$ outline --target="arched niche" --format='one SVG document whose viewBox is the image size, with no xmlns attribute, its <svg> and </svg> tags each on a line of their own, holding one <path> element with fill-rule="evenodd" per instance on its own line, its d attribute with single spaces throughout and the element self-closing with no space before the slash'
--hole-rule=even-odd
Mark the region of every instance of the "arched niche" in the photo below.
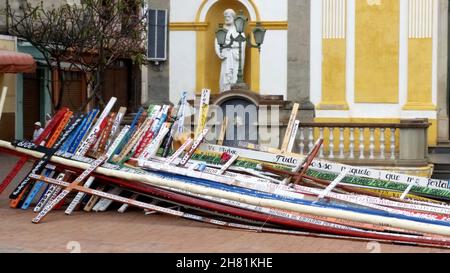
<svg viewBox="0 0 450 273">
<path fill-rule="evenodd" d="M 258 124 L 259 95 L 250 92 L 240 91 L 229 91 L 221 94 L 214 99 L 212 105 L 221 109 L 222 113 L 221 117 L 227 117 L 229 122 L 228 123 L 225 137 L 223 145 L 231 147 L 239 147 L 238 143 L 241 141 L 257 144 L 259 143 Z"/>
<path fill-rule="evenodd" d="M 196 88 L 198 93 L 204 88 L 209 88 L 213 94 L 219 94 L 219 84 L 221 61 L 216 55 L 214 47 L 215 33 L 218 27 L 219 23 L 223 23 L 224 18 L 223 13 L 228 8 L 234 9 L 238 13 L 241 9 L 246 17 L 250 18 L 246 30 L 246 35 L 250 33 L 251 29 L 249 26 L 251 21 L 259 21 L 259 14 L 255 8 L 253 1 L 245 0 L 206 0 L 201 6 L 197 15 L 197 23 L 205 23 L 206 27 L 202 29 L 197 30 L 197 49 Z M 260 58 L 258 50 L 247 48 L 245 56 L 244 81 L 249 84 L 250 88 L 253 92 L 259 93 Z"/>
</svg>

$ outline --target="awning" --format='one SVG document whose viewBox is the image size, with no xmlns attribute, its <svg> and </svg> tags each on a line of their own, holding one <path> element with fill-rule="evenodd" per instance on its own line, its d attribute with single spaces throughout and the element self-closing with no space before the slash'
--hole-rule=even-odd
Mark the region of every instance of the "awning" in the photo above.
<svg viewBox="0 0 450 273">
<path fill-rule="evenodd" d="M 0 50 L 0 73 L 34 73 L 36 69 L 36 63 L 31 55 L 23 53 L 20 53 L 12 51 Z"/>
</svg>

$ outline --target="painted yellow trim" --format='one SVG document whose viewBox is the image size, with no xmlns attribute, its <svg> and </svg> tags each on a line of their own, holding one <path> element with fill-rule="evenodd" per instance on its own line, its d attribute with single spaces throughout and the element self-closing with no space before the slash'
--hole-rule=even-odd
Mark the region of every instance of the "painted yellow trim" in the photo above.
<svg viewBox="0 0 450 273">
<path fill-rule="evenodd" d="M 260 22 L 262 26 L 263 27 L 268 30 L 288 30 L 288 22 L 286 21 L 264 21 Z M 255 27 L 257 22 L 253 22 L 253 21 L 249 23 L 250 27 Z"/>
<path fill-rule="evenodd" d="M 322 110 L 348 110 L 349 108 L 346 99 L 346 39 L 323 39 L 322 46 L 323 53 L 322 70 L 322 101 L 319 105 L 318 108 Z"/>
<path fill-rule="evenodd" d="M 170 31 L 202 31 L 206 30 L 209 24 L 208 23 L 188 22 L 170 22 L 169 27 Z M 288 28 L 288 22 L 286 21 L 264 21 L 266 22 L 261 22 L 262 25 L 265 29 L 270 30 L 287 30 Z M 252 28 L 256 26 L 256 22 L 250 22 L 249 25 Z"/>
<path fill-rule="evenodd" d="M 171 22 L 169 25 L 169 30 L 172 31 L 202 31 L 206 30 L 209 24 L 207 23 L 187 22 Z"/>
<path fill-rule="evenodd" d="M 250 75 L 250 80 L 249 84 L 250 86 L 250 90 L 255 92 L 258 93 L 260 92 L 260 53 L 258 49 L 252 47 L 251 52 L 251 56 L 252 64 L 251 62 L 252 69 Z"/>
<path fill-rule="evenodd" d="M 436 106 L 432 102 L 432 74 L 433 46 L 433 42 L 431 38 L 419 39 L 414 39 L 410 38 L 408 42 L 408 89 L 407 102 L 403 109 L 406 110 L 436 110 Z"/>
<path fill-rule="evenodd" d="M 200 95 L 201 94 L 201 90 L 206 87 L 205 81 L 206 69 L 206 53 L 203 47 L 205 43 L 206 37 L 206 31 L 197 31 L 196 34 L 196 56 L 197 54 L 196 61 L 196 94 Z"/>
<path fill-rule="evenodd" d="M 328 101 L 323 101 L 316 106 L 316 110 L 348 110 L 350 109 L 348 104 L 344 101 L 336 101 L 332 102 Z"/>
<path fill-rule="evenodd" d="M 431 123 L 431 124 L 429 128 L 428 129 L 428 145 L 431 146 L 436 146 L 437 144 L 438 133 L 438 129 L 437 120 L 433 119 L 428 121 Z"/>
<path fill-rule="evenodd" d="M 203 12 L 204 7 L 207 3 L 210 0 L 203 0 L 203 1 L 200 6 L 197 12 L 195 19 L 196 22 L 200 22 L 200 17 L 202 10 Z M 257 21 L 261 21 L 261 18 L 259 10 L 257 6 L 254 2 L 254 0 L 248 0 L 250 3 L 256 15 L 256 19 Z"/>
<path fill-rule="evenodd" d="M 375 1 L 360 0 L 356 0 L 356 11 L 355 50 L 355 103 L 393 103 L 397 104 L 399 100 L 399 46 L 400 0 L 393 0 L 377 1 L 376 6 L 370 3 Z"/>
<path fill-rule="evenodd" d="M 403 106 L 402 109 L 402 110 L 421 111 L 435 111 L 437 110 L 437 106 L 431 103 L 419 103 L 409 102 Z"/>
</svg>

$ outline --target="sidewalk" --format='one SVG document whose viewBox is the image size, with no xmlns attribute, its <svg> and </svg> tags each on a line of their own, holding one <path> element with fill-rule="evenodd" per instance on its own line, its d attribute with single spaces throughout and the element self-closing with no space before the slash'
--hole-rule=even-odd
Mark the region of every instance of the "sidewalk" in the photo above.
<svg viewBox="0 0 450 273">
<path fill-rule="evenodd" d="M 30 210 L 11 209 L 8 205 L 8 194 L 18 182 L 17 178 L 10 187 L 0 195 L 0 253 L 5 252 L 68 252 L 80 250 L 82 252 L 267 252 L 347 252 L 370 253 L 374 245 L 362 242 L 295 236 L 256 233 L 218 228 L 210 225 L 159 214 L 145 216 L 140 210 L 131 210 L 123 214 L 112 211 L 101 213 L 87 213 L 76 211 L 70 216 L 65 215 L 63 211 L 54 211 L 40 224 L 31 224 L 34 213 Z M 440 249 L 380 244 L 380 252 L 445 252 Z M 0 153 L 0 182 L 19 158 Z M 26 176 L 26 171 L 21 171 L 20 178 Z M 30 162 L 27 168 L 31 168 Z"/>
</svg>

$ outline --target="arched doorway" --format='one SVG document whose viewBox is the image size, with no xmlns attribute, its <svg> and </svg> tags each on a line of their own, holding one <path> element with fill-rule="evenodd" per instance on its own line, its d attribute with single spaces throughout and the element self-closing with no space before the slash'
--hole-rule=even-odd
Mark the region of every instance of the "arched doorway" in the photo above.
<svg viewBox="0 0 450 273">
<path fill-rule="evenodd" d="M 207 24 L 206 30 L 198 31 L 197 34 L 197 92 L 204 88 L 207 88 L 211 90 L 212 94 L 219 94 L 219 88 L 220 66 L 221 64 L 220 59 L 216 56 L 214 47 L 215 33 L 218 27 L 219 23 L 223 23 L 224 18 L 223 13 L 228 8 L 234 9 L 237 13 L 242 10 L 245 16 L 249 17 L 249 23 L 246 30 L 247 36 L 250 32 L 251 28 L 249 27 L 250 23 L 253 19 L 247 7 L 241 1 L 235 0 L 219 0 L 210 6 L 204 18 L 196 18 Z M 252 91 L 259 92 L 259 53 L 257 49 L 253 49 L 247 48 L 245 56 L 244 81 L 249 84 Z"/>
<path fill-rule="evenodd" d="M 235 96 L 237 97 L 231 97 L 218 104 L 222 111 L 223 116 L 229 118 L 223 145 L 230 147 L 239 147 L 239 142 L 242 141 L 255 144 L 259 144 L 258 127 L 258 113 L 257 106 L 251 101 L 243 97 Z"/>
</svg>

